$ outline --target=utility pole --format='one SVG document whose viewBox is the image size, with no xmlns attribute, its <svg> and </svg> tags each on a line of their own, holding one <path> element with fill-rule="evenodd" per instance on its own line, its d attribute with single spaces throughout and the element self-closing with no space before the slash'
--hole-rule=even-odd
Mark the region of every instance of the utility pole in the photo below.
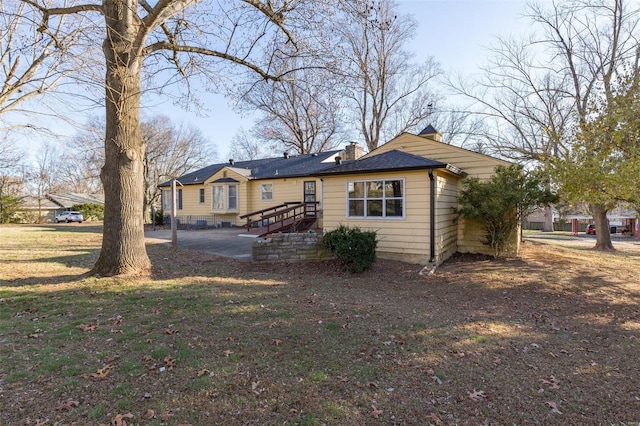
<svg viewBox="0 0 640 426">
<path fill-rule="evenodd" d="M 176 218 L 177 204 L 177 197 L 176 184 L 177 180 L 175 178 L 171 180 L 171 236 L 172 234 L 171 244 L 172 248 L 177 248 L 177 222 Z"/>
</svg>

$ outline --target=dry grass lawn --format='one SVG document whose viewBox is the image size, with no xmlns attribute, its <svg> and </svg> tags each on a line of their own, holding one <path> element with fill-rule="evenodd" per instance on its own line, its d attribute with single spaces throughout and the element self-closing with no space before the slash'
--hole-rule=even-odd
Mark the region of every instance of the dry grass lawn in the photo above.
<svg viewBox="0 0 640 426">
<path fill-rule="evenodd" d="M 428 277 L 418 275 L 419 266 L 379 260 L 373 269 L 357 276 L 346 273 L 330 262 L 294 265 L 255 265 L 156 244 L 147 247 L 155 269 L 148 279 L 80 278 L 96 261 L 101 239 L 101 228 L 87 224 L 44 226 L 0 226 L 0 425 L 336 425 L 511 425 L 638 424 L 640 420 L 640 372 L 636 365 L 640 346 L 640 251 L 631 246 L 612 255 L 542 243 L 525 243 L 521 258 L 498 261 L 475 257 L 456 257 Z"/>
</svg>

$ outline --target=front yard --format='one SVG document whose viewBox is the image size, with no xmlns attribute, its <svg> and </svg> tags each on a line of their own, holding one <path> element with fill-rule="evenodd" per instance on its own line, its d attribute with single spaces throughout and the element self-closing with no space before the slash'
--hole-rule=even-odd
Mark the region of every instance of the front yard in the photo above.
<svg viewBox="0 0 640 426">
<path fill-rule="evenodd" d="M 371 271 L 356 276 L 341 271 L 331 262 L 294 265 L 257 265 L 151 243 L 147 249 L 155 267 L 153 276 L 145 279 L 79 278 L 96 260 L 101 240 L 100 227 L 84 225 L 0 226 L 0 425 L 265 425 L 300 424 L 390 425 L 631 424 L 640 422 L 640 372 L 636 366 L 640 345 L 640 249 L 603 255 L 589 250 L 537 243 L 525 243 L 521 258 L 499 261 L 470 256 L 454 258 L 430 276 L 419 276 L 420 266 L 379 260 Z"/>
</svg>

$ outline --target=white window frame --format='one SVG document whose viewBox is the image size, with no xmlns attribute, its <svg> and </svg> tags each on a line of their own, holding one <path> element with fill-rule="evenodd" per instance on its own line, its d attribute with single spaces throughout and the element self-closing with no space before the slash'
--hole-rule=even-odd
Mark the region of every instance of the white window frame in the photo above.
<svg viewBox="0 0 640 426">
<path fill-rule="evenodd" d="M 358 180 L 348 181 L 346 184 L 346 217 L 351 219 L 384 220 L 404 220 L 406 217 L 406 183 L 405 178 L 395 178 L 391 179 L 378 179 Z M 394 181 L 398 181 L 402 182 L 402 197 L 387 197 L 384 189 L 382 192 L 382 198 L 375 197 L 369 198 L 367 192 L 367 184 L 373 182 L 382 182 L 382 187 L 384 188 L 388 182 L 392 182 Z M 387 216 L 385 207 L 387 200 L 397 200 L 402 199 L 402 216 Z M 371 216 L 367 215 L 367 202 L 370 200 L 382 200 L 382 216 Z M 363 197 L 350 198 L 349 193 L 349 188 L 351 184 L 355 184 L 360 183 L 364 184 L 365 191 Z M 357 201 L 360 200 L 364 202 L 363 215 L 350 215 L 350 201 Z"/>
<path fill-rule="evenodd" d="M 205 204 L 206 199 L 205 196 L 205 188 L 199 188 L 198 193 L 199 200 L 199 204 Z"/>
<path fill-rule="evenodd" d="M 260 189 L 261 201 L 273 201 L 274 197 L 274 184 L 272 183 L 263 183 L 260 185 Z M 266 186 L 270 186 L 270 191 L 265 190 Z M 270 197 L 268 198 L 265 197 L 266 194 L 270 194 Z"/>
<path fill-rule="evenodd" d="M 212 194 L 211 209 L 213 211 L 238 211 L 238 184 L 221 184 L 219 185 L 212 185 L 212 189 L 211 194 Z M 230 189 L 232 186 L 235 190 L 235 197 L 232 197 L 231 191 Z M 218 187 L 221 192 L 219 194 L 215 194 Z M 231 200 L 235 200 L 235 206 L 232 206 Z M 220 201 L 222 202 L 216 206 L 216 201 Z M 217 195 L 221 197 L 221 200 L 217 197 Z"/>
<path fill-rule="evenodd" d="M 239 189 L 237 184 L 230 184 L 228 185 L 227 186 L 227 195 L 226 199 L 227 203 L 227 209 L 230 210 L 238 210 L 238 197 Z M 231 189 L 234 188 L 235 196 L 232 197 L 232 193 Z M 233 206 L 231 200 L 235 200 L 234 204 Z"/>
<path fill-rule="evenodd" d="M 225 185 L 212 185 L 212 189 L 211 192 L 212 196 L 211 205 L 211 211 L 218 211 L 225 210 Z M 217 189 L 218 190 L 222 191 L 218 194 L 216 193 Z M 220 204 L 216 203 L 220 202 Z"/>
</svg>

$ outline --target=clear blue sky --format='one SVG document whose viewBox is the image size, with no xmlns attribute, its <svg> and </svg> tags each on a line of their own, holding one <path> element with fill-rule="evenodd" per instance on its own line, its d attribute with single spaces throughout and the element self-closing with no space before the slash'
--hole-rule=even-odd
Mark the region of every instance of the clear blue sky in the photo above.
<svg viewBox="0 0 640 426">
<path fill-rule="evenodd" d="M 477 71 L 478 66 L 484 62 L 487 54 L 485 47 L 493 42 L 496 36 L 505 36 L 526 31 L 529 23 L 526 19 L 520 18 L 525 6 L 525 0 L 399 0 L 400 14 L 410 14 L 418 21 L 415 38 L 409 44 L 409 50 L 415 53 L 415 61 L 421 61 L 432 55 L 440 63 L 445 71 L 461 71 L 467 74 Z M 168 101 L 160 103 L 155 102 L 154 110 L 145 112 L 151 114 L 155 112 L 167 115 L 177 124 L 184 123 L 193 125 L 201 130 L 204 136 L 215 144 L 220 160 L 225 161 L 229 152 L 231 139 L 241 127 L 249 130 L 253 124 L 253 117 L 241 117 L 231 109 L 222 95 L 210 95 L 203 91 L 203 101 L 207 110 L 205 117 L 200 117 L 192 112 L 186 112 Z M 30 153 L 33 157 L 38 149 L 37 144 L 31 144 Z M 67 127 L 65 133 L 73 136 L 73 130 Z"/>
</svg>

